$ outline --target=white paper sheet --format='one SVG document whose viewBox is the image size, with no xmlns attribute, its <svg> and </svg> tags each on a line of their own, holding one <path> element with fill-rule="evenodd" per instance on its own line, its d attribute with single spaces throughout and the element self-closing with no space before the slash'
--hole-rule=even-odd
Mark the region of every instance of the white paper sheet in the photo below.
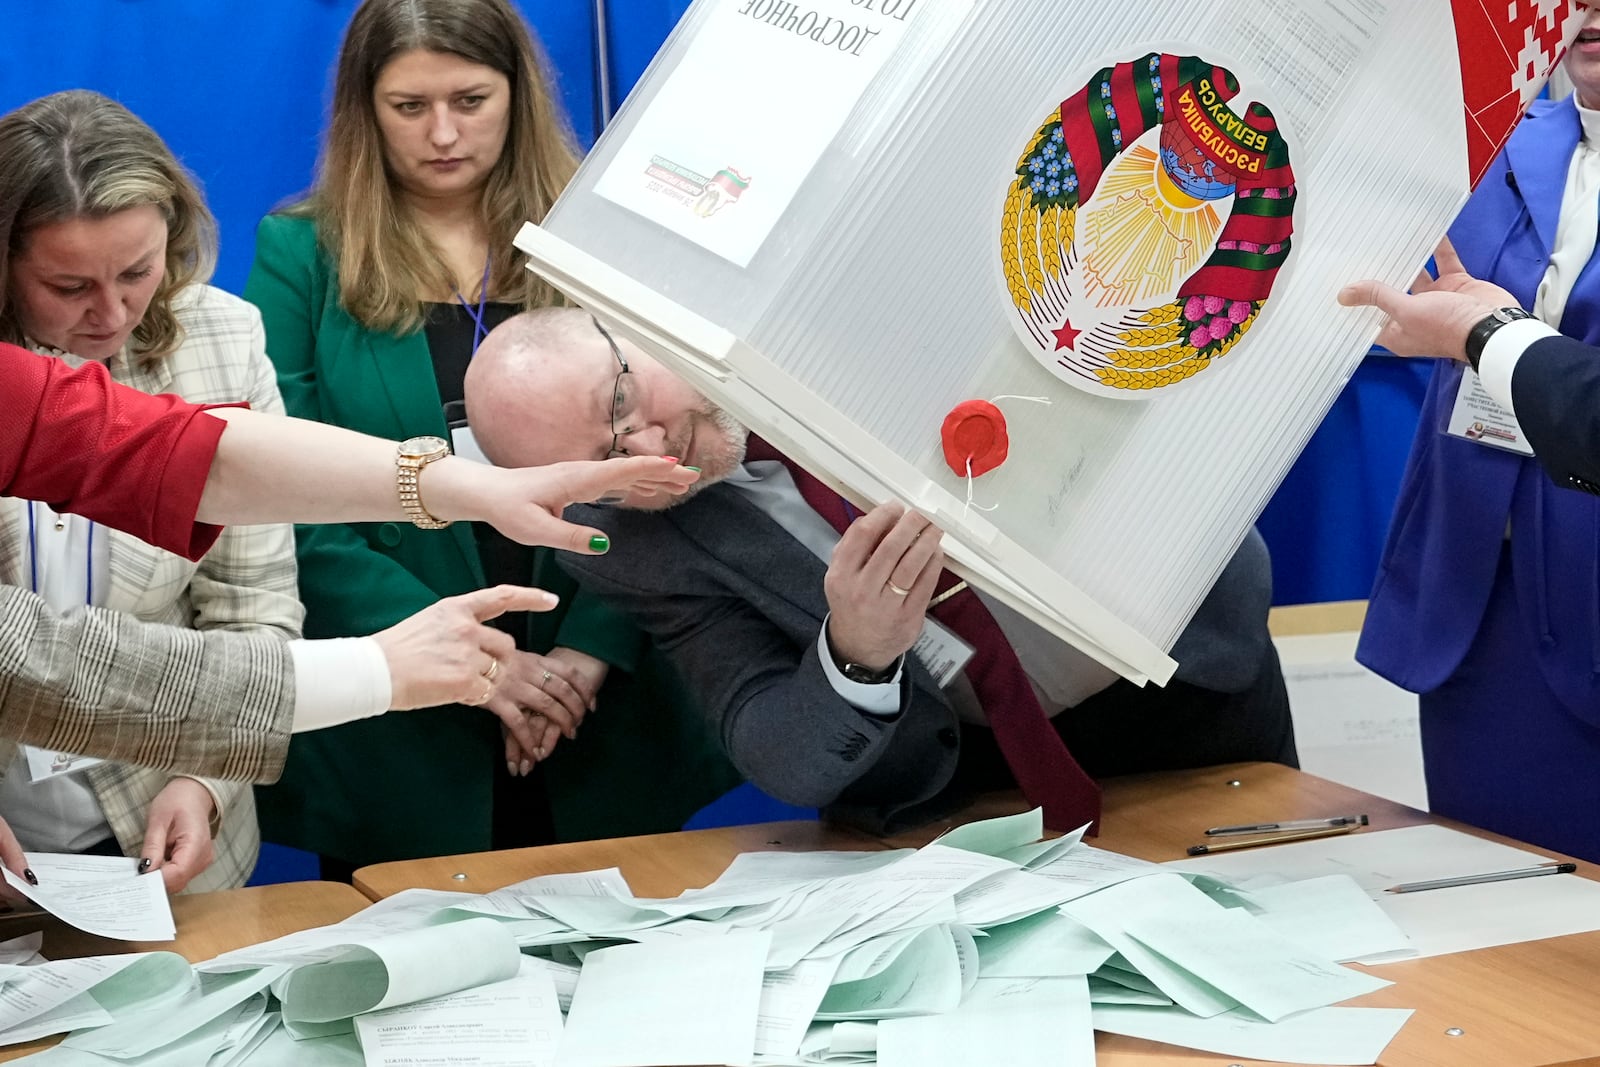
<svg viewBox="0 0 1600 1067">
<path fill-rule="evenodd" d="M 858 0 L 810 0 L 804 7 L 770 0 L 722 0 L 702 20 L 699 32 L 672 81 L 632 131 L 596 187 L 596 192 L 743 267 L 751 261 L 827 145 L 834 139 L 869 82 L 882 67 L 921 8 L 933 7 L 925 0 L 886 0 L 866 6 Z M 807 85 L 803 98 L 743 92 L 740 87 L 778 73 Z"/>
<path fill-rule="evenodd" d="M 1417 953 L 1410 940 L 1389 915 L 1350 878 L 1340 875 L 1295 882 L 1251 891 L 1247 896 L 1257 917 L 1268 926 L 1322 956 L 1341 962 L 1412 957 Z"/>
<path fill-rule="evenodd" d="M 1426 783 L 1423 773 L 1417 696 L 1383 679 L 1355 661 L 1357 632 L 1297 635 L 1275 638 L 1294 719 L 1296 742 L 1303 771 L 1422 810 L 1428 809 Z"/>
<path fill-rule="evenodd" d="M 282 1005 L 285 1024 L 327 1024 L 368 1012 L 416 1002 L 509 979 L 518 973 L 522 956 L 508 933 L 491 918 L 474 918 L 450 924 L 390 934 L 348 946 L 332 959 L 298 967 L 273 985 Z"/>
<path fill-rule="evenodd" d="M 1409 938 L 1418 955 L 1424 957 L 1600 929 L 1600 882 L 1569 874 L 1408 894 L 1388 894 L 1385 888 L 1403 882 L 1521 868 L 1547 861 L 1549 857 L 1436 825 L 1422 825 L 1383 831 L 1361 831 L 1342 837 L 1292 843 L 1164 863 L 1168 869 L 1213 873 L 1249 888 L 1342 873 L 1354 879 Z"/>
<path fill-rule="evenodd" d="M 1237 1006 L 1237 1001 L 1213 988 L 1183 968 L 1148 949 L 1128 933 L 1130 926 L 1140 919 L 1157 916 L 1205 921 L 1223 909 L 1181 878 L 1155 875 L 1121 883 L 1063 905 L 1061 911 L 1088 927 L 1118 950 L 1138 971 L 1165 994 L 1194 1015 L 1211 1017 Z"/>
<path fill-rule="evenodd" d="M 137 984 L 150 998 L 161 999 L 188 989 L 193 980 L 188 962 L 176 954 L 163 952 L 89 957 L 42 963 L 9 974 L 0 990 L 0 1033 L 29 1033 L 38 1037 L 35 1024 L 48 1013 L 52 1013 L 104 983 L 112 982 L 125 972 L 137 971 L 140 977 Z M 14 1035 L 9 1041 L 26 1040 Z"/>
<path fill-rule="evenodd" d="M 72 1035 L 62 1044 L 82 1051 L 119 1059 L 130 1059 L 149 1055 L 157 1050 L 182 1043 L 191 1036 L 204 1031 L 219 1019 L 227 1017 L 242 1005 L 260 998 L 280 969 L 271 968 L 260 971 L 206 977 L 202 982 L 200 991 L 158 1011 L 142 1011 L 127 1013 L 116 1023 L 94 1030 Z M 184 988 L 188 989 L 190 974 L 184 973 Z M 219 1041 L 225 1036 L 226 1028 L 219 1032 Z"/>
<path fill-rule="evenodd" d="M 1241 909 L 1220 909 L 1204 919 L 1191 915 L 1172 917 L 1146 915 L 1129 920 L 1127 930 L 1136 940 L 1273 1023 L 1293 1014 L 1338 1003 L 1392 984 L 1388 981 L 1333 963 L 1330 957 L 1319 957 L 1274 931 Z"/>
<path fill-rule="evenodd" d="M 368 1067 L 550 1067 L 554 1062 L 562 1031 L 562 1020 L 554 985 L 548 972 L 534 966 L 506 980 L 400 1007 L 389 1008 L 356 1017 L 356 1031 Z"/>
<path fill-rule="evenodd" d="M 43 749 L 33 746 L 23 745 L 22 749 L 26 756 L 26 763 L 31 782 L 36 784 L 64 774 L 77 773 L 104 762 L 99 758 Z"/>
<path fill-rule="evenodd" d="M 804 959 L 785 971 L 766 971 L 761 993 L 757 1026 L 755 1050 L 758 1055 L 780 1057 L 795 1056 L 837 971 L 841 958 Z"/>
<path fill-rule="evenodd" d="M 26 853 L 29 865 L 41 882 L 35 887 L 5 868 L 6 884 L 68 924 L 92 934 L 121 940 L 142 941 L 164 941 L 176 938 L 171 910 L 160 871 L 137 875 L 137 861 L 126 857 L 63 857 L 51 854 Z"/>
<path fill-rule="evenodd" d="M 1267 1024 L 1240 1010 L 1202 1020 L 1178 1008 L 1096 1005 L 1092 1010 L 1094 1029 L 1237 1057 L 1289 1063 L 1328 1065 L 1373 1065 L 1413 1013 L 1408 1009 L 1348 1008 L 1328 1007 L 1296 1015 L 1277 1023 Z"/>
<path fill-rule="evenodd" d="M 1078 921 L 1064 914 L 1053 912 L 1027 918 L 1011 924 L 990 929 L 978 943 L 982 976 L 1000 978 L 1062 977 L 1091 974 L 1115 952 L 1113 947 Z"/>
<path fill-rule="evenodd" d="M 970 1067 L 975 1064 L 1003 1064 L 1007 1067 L 1054 1067 L 1094 1063 L 1094 1044 L 1087 987 L 1084 977 L 1039 979 L 980 979 L 974 993 L 955 1011 L 944 1015 L 884 1021 L 877 1028 L 877 1059 L 880 1067 Z"/>
<path fill-rule="evenodd" d="M 726 936 L 619 946 L 588 953 L 573 1001 L 557 1060 L 558 1067 L 669 1067 L 698 1064 L 748 1065 L 754 1056 L 757 1018 L 770 935 L 756 931 L 736 931 Z"/>
</svg>

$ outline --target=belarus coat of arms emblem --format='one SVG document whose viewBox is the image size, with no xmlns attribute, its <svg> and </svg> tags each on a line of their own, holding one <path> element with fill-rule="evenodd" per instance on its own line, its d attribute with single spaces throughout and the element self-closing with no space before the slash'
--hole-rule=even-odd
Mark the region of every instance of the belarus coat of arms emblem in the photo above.
<svg viewBox="0 0 1600 1067">
<path fill-rule="evenodd" d="M 1063 380 L 1092 392 L 1126 396 L 1170 386 L 1194 376 L 1230 350 L 1254 324 L 1291 252 L 1296 189 L 1288 148 L 1270 109 L 1258 101 L 1235 111 L 1240 84 L 1232 73 L 1197 57 L 1155 53 L 1100 70 L 1037 128 L 1018 162 L 1004 202 L 1000 231 L 1000 261 L 1017 333 L 1044 364 Z"/>
</svg>

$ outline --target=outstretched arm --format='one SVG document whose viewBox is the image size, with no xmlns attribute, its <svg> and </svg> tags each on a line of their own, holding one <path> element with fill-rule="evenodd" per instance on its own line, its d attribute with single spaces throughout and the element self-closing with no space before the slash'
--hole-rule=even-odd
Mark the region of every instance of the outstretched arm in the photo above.
<svg viewBox="0 0 1600 1067">
<path fill-rule="evenodd" d="M 1499 308 L 1519 306 L 1515 297 L 1506 289 L 1468 274 L 1448 239 L 1444 239 L 1435 251 L 1435 262 L 1439 272 L 1437 279 L 1422 270 L 1413 282 L 1409 294 L 1376 280 L 1368 279 L 1346 286 L 1338 295 L 1341 305 L 1376 307 L 1389 317 L 1376 339 L 1377 343 L 1397 355 L 1449 358 L 1465 362 L 1466 338 L 1474 325 Z"/>
<path fill-rule="evenodd" d="M 229 424 L 217 447 L 197 513 L 202 522 L 250 523 L 296 521 L 304 523 L 406 520 L 395 488 L 395 443 L 324 424 L 298 419 L 282 419 L 237 408 L 221 408 L 210 412 Z M 559 516 L 566 506 L 615 494 L 651 497 L 681 494 L 699 475 L 664 457 L 632 457 L 601 462 L 570 462 L 535 468 L 503 469 L 452 456 L 429 465 L 421 474 L 420 489 L 425 508 L 440 520 L 485 520 L 514 540 L 588 554 L 605 551 L 606 541 L 600 530 L 566 523 Z"/>
<path fill-rule="evenodd" d="M 396 491 L 393 443 L 322 424 L 229 408 L 199 409 L 170 397 L 151 397 L 111 382 L 103 366 L 91 362 L 76 371 L 13 346 L 0 345 L 0 379 L 16 409 L 0 428 L 0 493 L 41 500 L 127 531 L 170 550 L 198 559 L 218 532 L 199 523 L 330 522 L 405 519 Z M 582 553 L 604 552 L 606 543 L 598 530 L 573 526 L 558 517 L 567 504 L 623 493 L 647 496 L 682 493 L 699 475 L 657 456 L 504 471 L 451 456 L 429 466 L 421 478 L 425 504 L 440 519 L 486 520 L 514 539 Z"/>
</svg>

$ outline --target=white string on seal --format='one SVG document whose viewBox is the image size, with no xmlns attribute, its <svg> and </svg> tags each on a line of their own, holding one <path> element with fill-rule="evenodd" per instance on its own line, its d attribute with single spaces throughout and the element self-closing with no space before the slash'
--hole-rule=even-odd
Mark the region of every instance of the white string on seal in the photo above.
<svg viewBox="0 0 1600 1067">
<path fill-rule="evenodd" d="M 975 503 L 974 494 L 974 476 L 972 472 L 972 457 L 968 456 L 966 462 L 966 475 L 967 487 L 966 498 L 963 510 L 963 519 L 969 514 L 971 509 L 976 507 L 979 511 L 990 512 L 997 510 L 999 505 L 983 505 Z M 997 407 L 1000 400 L 1019 400 L 1049 405 L 1053 403 L 1050 398 L 1041 396 L 1030 396 L 1010 394 L 1003 394 L 992 398 L 989 402 Z"/>
<path fill-rule="evenodd" d="M 989 512 L 997 510 L 999 505 L 986 505 L 977 504 L 974 499 L 974 476 L 972 472 L 972 457 L 968 456 L 966 462 L 966 475 L 967 487 L 966 498 L 963 513 L 963 519 L 967 516 L 971 509 L 975 507 L 980 511 Z"/>
</svg>

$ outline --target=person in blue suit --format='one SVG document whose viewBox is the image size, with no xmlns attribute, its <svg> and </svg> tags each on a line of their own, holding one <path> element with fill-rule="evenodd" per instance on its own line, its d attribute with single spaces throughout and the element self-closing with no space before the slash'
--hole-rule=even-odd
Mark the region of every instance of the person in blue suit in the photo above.
<svg viewBox="0 0 1600 1067">
<path fill-rule="evenodd" d="M 1600 498 L 1557 484 L 1522 442 L 1540 444 L 1543 425 L 1521 430 L 1509 411 L 1484 418 L 1484 405 L 1506 390 L 1484 391 L 1457 353 L 1458 359 L 1440 362 L 1430 385 L 1371 598 L 1357 659 L 1420 697 L 1422 746 L 1430 806 L 1436 813 L 1587 859 L 1600 861 Z M 1576 342 L 1600 344 L 1600 269 L 1594 257 L 1600 190 L 1600 109 L 1600 49 L 1600 12 L 1592 10 L 1566 64 L 1577 90 L 1570 99 L 1535 104 L 1454 224 L 1449 235 L 1466 272 L 1506 290 L 1517 304 Z M 1533 426 L 1535 398 L 1518 372 L 1516 410 Z M 1466 343 L 1467 354 L 1478 355 L 1492 339 L 1487 328 Z"/>
</svg>

